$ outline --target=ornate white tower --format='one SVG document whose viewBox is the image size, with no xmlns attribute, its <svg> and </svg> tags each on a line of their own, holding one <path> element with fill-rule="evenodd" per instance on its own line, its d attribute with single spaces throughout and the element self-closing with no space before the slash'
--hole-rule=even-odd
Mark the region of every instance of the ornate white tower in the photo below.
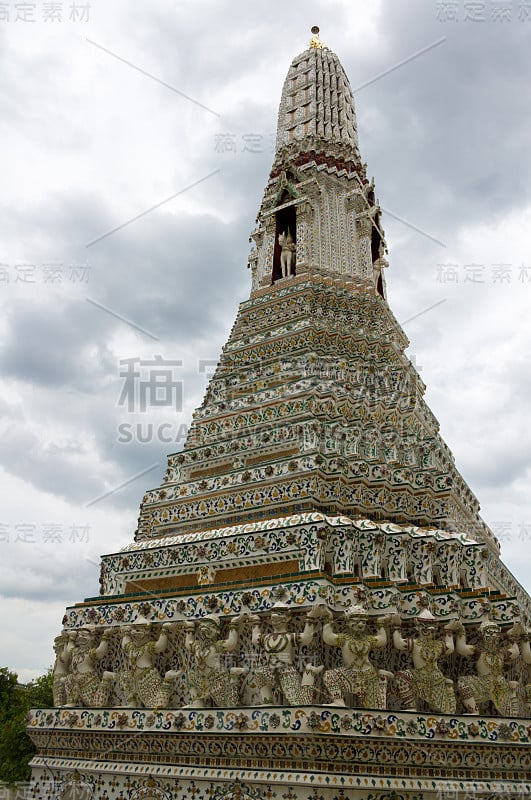
<svg viewBox="0 0 531 800">
<path fill-rule="evenodd" d="M 280 262 L 281 252 L 278 237 L 285 231 L 291 231 L 297 250 L 291 273 L 299 275 L 309 268 L 350 278 L 363 285 L 375 285 L 381 295 L 385 296 L 383 272 L 386 248 L 380 221 L 381 211 L 374 194 L 374 185 L 367 180 L 366 167 L 360 160 L 354 103 L 349 81 L 336 55 L 314 37 L 310 48 L 293 60 L 284 84 L 279 110 L 275 159 L 252 237 L 256 245 L 249 258 L 253 279 L 253 289 L 265 286 L 282 277 Z"/>
<path fill-rule="evenodd" d="M 251 255 L 252 291 L 240 310 L 182 452 L 170 454 L 163 484 L 145 492 L 133 543 L 102 558 L 99 594 L 67 609 L 56 645 L 54 708 L 33 711 L 27 728 L 38 750 L 32 764 L 31 796 L 37 800 L 413 800 L 520 798 L 531 794 L 531 644 L 531 600 L 500 560 L 497 540 L 479 515 L 479 504 L 460 474 L 423 397 L 424 386 L 404 352 L 408 341 L 386 302 L 383 275 L 386 248 L 378 204 L 359 157 L 354 108 L 348 81 L 336 56 L 321 45 L 315 30 L 310 48 L 293 61 L 281 96 L 276 157 L 259 212 Z"/>
</svg>

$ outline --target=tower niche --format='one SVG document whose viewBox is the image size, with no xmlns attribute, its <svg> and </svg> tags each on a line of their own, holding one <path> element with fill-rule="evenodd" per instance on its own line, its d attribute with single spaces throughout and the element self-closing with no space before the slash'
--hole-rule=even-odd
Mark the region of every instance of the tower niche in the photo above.
<svg viewBox="0 0 531 800">
<path fill-rule="evenodd" d="M 273 259 L 272 284 L 283 277 L 281 266 L 281 256 L 282 250 L 279 238 L 283 236 L 287 238 L 291 237 L 295 249 L 293 252 L 292 262 L 289 277 L 296 275 L 297 237 L 297 216 L 295 203 L 288 205 L 283 205 L 280 209 L 275 212 L 275 242 Z M 286 202 L 285 196 L 281 199 Z"/>
</svg>

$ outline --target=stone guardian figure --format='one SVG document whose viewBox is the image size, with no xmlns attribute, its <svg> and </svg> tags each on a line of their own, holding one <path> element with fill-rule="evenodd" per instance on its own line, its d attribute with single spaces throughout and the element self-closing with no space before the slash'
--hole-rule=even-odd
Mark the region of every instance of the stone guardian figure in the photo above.
<svg viewBox="0 0 531 800">
<path fill-rule="evenodd" d="M 328 670 L 324 673 L 323 681 L 331 700 L 331 705 L 346 707 L 345 695 L 351 694 L 355 697 L 357 707 L 386 709 L 387 687 L 387 680 L 392 677 L 392 673 L 377 669 L 371 662 L 369 657 L 372 650 L 385 647 L 387 643 L 386 627 L 390 624 L 390 617 L 384 617 L 377 620 L 377 634 L 370 633 L 367 626 L 369 614 L 362 605 L 353 605 L 345 612 L 346 633 L 336 633 L 333 628 L 333 615 L 327 608 L 326 621 L 323 627 L 323 639 L 326 644 L 342 649 L 343 667 Z"/>
<path fill-rule="evenodd" d="M 53 648 L 56 656 L 53 671 L 53 677 L 52 690 L 54 707 L 59 707 L 64 706 L 66 702 L 65 681 L 69 673 L 71 657 L 75 646 L 76 631 L 62 631 L 54 640 Z"/>
<path fill-rule="evenodd" d="M 417 617 L 416 624 L 418 634 L 417 638 L 404 639 L 396 627 L 393 634 L 393 642 L 396 650 L 410 652 L 413 662 L 413 669 L 396 672 L 399 695 L 406 710 L 417 711 L 417 701 L 420 700 L 426 703 L 430 709 L 438 713 L 453 714 L 456 709 L 456 699 L 452 680 L 445 677 L 438 666 L 438 661 L 454 652 L 454 643 L 451 626 L 446 626 L 442 637 L 439 630 L 440 622 L 425 608 Z"/>
<path fill-rule="evenodd" d="M 222 655 L 236 651 L 239 643 L 239 625 L 244 617 L 235 617 L 230 621 L 228 635 L 225 639 L 221 637 L 221 623 L 218 615 L 212 614 L 195 621 L 191 620 L 185 622 L 186 631 L 185 646 L 192 654 L 194 663 L 187 676 L 187 682 L 191 697 L 191 701 L 188 707 L 197 708 L 209 707 L 211 701 L 217 707 L 234 707 L 240 705 L 240 696 L 239 692 L 241 676 L 248 672 L 247 668 L 239 667 L 226 668 L 222 664 Z"/>
<path fill-rule="evenodd" d="M 251 618 L 254 623 L 252 634 L 252 642 L 260 648 L 265 658 L 265 665 L 258 668 L 255 673 L 263 705 L 270 705 L 274 704 L 274 690 L 279 689 L 288 705 L 312 704 L 314 696 L 314 687 L 315 675 L 323 671 L 323 666 L 315 666 L 309 663 L 304 668 L 302 678 L 294 665 L 296 649 L 299 645 L 307 645 L 311 643 L 315 633 L 317 609 L 313 609 L 307 614 L 305 628 L 301 633 L 289 632 L 291 608 L 283 602 L 277 602 L 272 607 L 270 613 L 272 633 L 263 633 L 258 615 Z"/>
<path fill-rule="evenodd" d="M 173 623 L 164 623 L 160 634 L 157 639 L 152 639 L 152 625 L 146 618 L 140 617 L 130 626 L 123 626 L 122 631 L 122 641 L 121 645 L 129 663 L 129 669 L 121 671 L 120 681 L 127 698 L 126 707 L 135 707 L 142 706 L 148 708 L 167 707 L 174 683 L 179 673 L 173 670 L 168 670 L 162 678 L 154 664 L 155 657 L 167 648 L 168 640 L 168 634 L 173 628 Z"/>
<path fill-rule="evenodd" d="M 495 622 L 486 617 L 479 627 L 480 641 L 478 645 L 467 645 L 464 625 L 460 625 L 457 632 L 456 651 L 463 656 L 476 658 L 476 676 L 463 676 L 458 679 L 458 691 L 469 714 L 479 715 L 479 705 L 490 700 L 501 716 L 516 716 L 518 709 L 518 681 L 507 681 L 504 675 L 506 664 L 516 659 L 519 655 L 519 646 L 514 640 L 509 646 L 504 642 L 500 626 Z"/>
<path fill-rule="evenodd" d="M 99 663 L 107 653 L 111 631 L 105 631 L 98 645 L 96 645 L 97 634 L 94 626 L 87 626 L 79 629 L 73 643 L 70 658 L 70 671 L 64 682 L 66 700 L 65 707 L 82 706 L 99 708 L 107 705 L 115 676 L 113 672 L 105 671 L 100 679 L 97 668 Z"/>
</svg>

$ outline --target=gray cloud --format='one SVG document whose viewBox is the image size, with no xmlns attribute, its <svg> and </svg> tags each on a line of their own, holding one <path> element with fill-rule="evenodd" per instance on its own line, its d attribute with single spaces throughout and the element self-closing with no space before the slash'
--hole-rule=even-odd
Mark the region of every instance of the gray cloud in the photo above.
<svg viewBox="0 0 531 800">
<path fill-rule="evenodd" d="M 463 223 L 492 219 L 529 201 L 531 161 L 525 141 L 531 118 L 529 108 L 522 101 L 522 85 L 515 75 L 529 75 L 528 32 L 523 24 L 441 24 L 436 21 L 435 4 L 415 1 L 386 6 L 380 18 L 382 39 L 388 45 L 377 49 L 373 63 L 364 62 L 362 73 L 356 60 L 346 56 L 346 69 L 362 83 L 373 71 L 376 75 L 384 64 L 390 65 L 443 36 L 448 37 L 444 44 L 365 89 L 356 96 L 363 153 L 378 178 L 378 189 L 390 208 L 401 207 L 404 215 L 411 213 L 428 227 L 430 217 L 438 223 L 440 235 L 451 237 Z"/>
</svg>

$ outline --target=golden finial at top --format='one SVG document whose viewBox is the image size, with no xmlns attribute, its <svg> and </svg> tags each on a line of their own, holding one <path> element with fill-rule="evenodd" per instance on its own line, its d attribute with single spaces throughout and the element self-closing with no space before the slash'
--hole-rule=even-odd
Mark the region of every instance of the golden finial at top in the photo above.
<svg viewBox="0 0 531 800">
<path fill-rule="evenodd" d="M 319 34 L 320 30 L 318 26 L 314 26 L 311 28 L 311 32 L 313 35 L 310 40 L 309 47 L 316 49 L 323 49 L 325 46 L 321 40 Z"/>
</svg>

